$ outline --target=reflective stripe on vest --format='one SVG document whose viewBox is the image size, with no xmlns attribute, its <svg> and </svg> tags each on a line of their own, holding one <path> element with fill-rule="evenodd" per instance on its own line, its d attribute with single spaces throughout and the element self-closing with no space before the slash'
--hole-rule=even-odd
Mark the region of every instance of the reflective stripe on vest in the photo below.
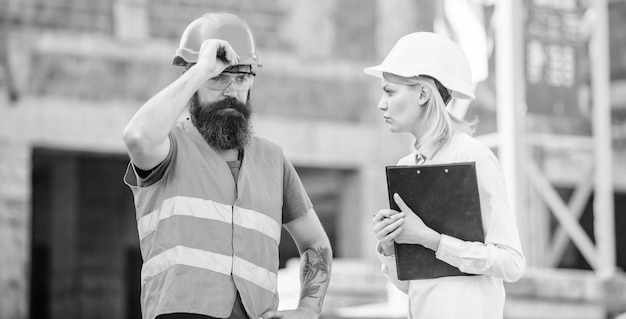
<svg viewBox="0 0 626 319">
<path fill-rule="evenodd" d="M 245 228 L 255 230 L 265 235 L 274 239 L 278 243 L 280 242 L 281 230 L 281 225 L 271 218 L 265 215 L 249 209 L 245 209 L 234 205 L 233 214 L 233 223 Z"/>
<path fill-rule="evenodd" d="M 160 221 L 171 217 L 174 215 L 182 215 L 215 220 L 227 223 L 233 223 L 245 228 L 255 230 L 272 238 L 278 242 L 280 241 L 281 227 L 275 220 L 265 215 L 252 210 L 218 203 L 210 200 L 180 196 L 175 196 L 164 201 L 160 209 L 158 209 L 142 217 L 138 223 L 138 231 L 140 239 L 143 239 L 156 229 Z"/>
<path fill-rule="evenodd" d="M 241 227 L 257 231 L 273 239 L 278 243 L 280 239 L 281 225 L 267 216 L 252 210 L 221 204 L 212 201 L 182 196 L 177 196 L 164 201 L 162 207 L 142 217 L 138 223 L 138 231 L 142 240 L 156 229 L 161 221 L 174 216 L 188 216 L 221 221 L 226 223 L 230 223 L 232 207 L 232 223 Z M 142 284 L 176 264 L 191 266 L 230 275 L 232 268 L 232 273 L 261 287 L 272 292 L 276 292 L 276 282 L 277 274 L 240 258 L 228 256 L 182 246 L 177 246 L 160 253 L 146 261 L 142 269 Z"/>
<path fill-rule="evenodd" d="M 213 201 L 196 198 L 180 196 L 177 196 L 164 200 L 160 208 L 140 218 L 138 222 L 138 232 L 141 241 L 156 229 L 160 221 L 167 219 L 175 215 L 184 215 L 198 218 L 211 219 L 228 223 L 232 223 L 232 210 L 231 206 L 218 203 Z"/>
<path fill-rule="evenodd" d="M 228 275 L 233 274 L 273 293 L 277 292 L 277 274 L 258 266 L 243 259 L 186 247 L 182 246 L 177 246 L 161 253 L 147 261 L 142 268 L 141 276 L 142 278 L 142 285 L 160 273 L 168 269 L 177 264 L 195 267 Z"/>
<path fill-rule="evenodd" d="M 241 258 L 235 257 L 233 259 L 233 274 L 239 277 L 255 284 L 273 293 L 277 293 L 277 273 L 271 272 L 264 268 L 260 267 Z"/>
<path fill-rule="evenodd" d="M 160 273 L 168 269 L 177 264 L 190 266 L 218 272 L 223 274 L 230 275 L 233 262 L 231 256 L 222 255 L 202 250 L 190 248 L 182 246 L 176 246 L 176 247 L 166 250 L 155 256 L 149 260 L 143 265 L 141 273 L 142 281 L 142 285 Z"/>
</svg>

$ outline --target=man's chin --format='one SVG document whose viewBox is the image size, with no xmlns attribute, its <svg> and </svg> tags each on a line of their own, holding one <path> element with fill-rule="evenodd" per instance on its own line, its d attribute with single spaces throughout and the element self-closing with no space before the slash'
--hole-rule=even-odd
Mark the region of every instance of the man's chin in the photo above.
<svg viewBox="0 0 626 319">
<path fill-rule="evenodd" d="M 219 117 L 196 127 L 205 140 L 208 144 L 219 149 L 224 150 L 243 148 L 248 142 L 252 133 L 244 117 L 239 111 L 235 110 L 230 111 L 226 110 L 217 111 Z"/>
</svg>

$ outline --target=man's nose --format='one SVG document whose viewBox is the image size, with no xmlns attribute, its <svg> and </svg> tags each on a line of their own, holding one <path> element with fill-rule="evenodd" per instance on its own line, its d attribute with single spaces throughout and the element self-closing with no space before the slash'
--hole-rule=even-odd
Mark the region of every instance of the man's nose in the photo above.
<svg viewBox="0 0 626 319">
<path fill-rule="evenodd" d="M 232 80 L 228 85 L 223 91 L 223 93 L 225 96 L 232 97 L 237 97 L 237 91 L 234 87 Z"/>
</svg>

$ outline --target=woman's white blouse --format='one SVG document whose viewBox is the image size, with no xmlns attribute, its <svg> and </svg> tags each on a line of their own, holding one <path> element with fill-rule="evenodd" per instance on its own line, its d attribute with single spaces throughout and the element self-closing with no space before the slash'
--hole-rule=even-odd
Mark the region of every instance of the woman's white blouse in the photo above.
<svg viewBox="0 0 626 319">
<path fill-rule="evenodd" d="M 475 162 L 480 201 L 485 242 L 468 242 L 443 234 L 436 254 L 437 258 L 467 273 L 475 274 L 479 276 L 455 276 L 421 280 L 399 281 L 396 274 L 395 255 L 384 256 L 379 244 L 376 250 L 385 276 L 398 288 L 409 295 L 409 318 L 502 318 L 505 296 L 503 281 L 512 282 L 520 279 L 525 267 L 525 259 L 522 251 L 515 217 L 509 206 L 505 183 L 499 162 L 490 149 L 477 140 L 464 133 L 457 133 L 439 150 L 418 150 L 399 160 L 398 165 L 416 165 L 416 158 L 423 157 L 420 164 L 437 164 L 467 162 Z"/>
</svg>

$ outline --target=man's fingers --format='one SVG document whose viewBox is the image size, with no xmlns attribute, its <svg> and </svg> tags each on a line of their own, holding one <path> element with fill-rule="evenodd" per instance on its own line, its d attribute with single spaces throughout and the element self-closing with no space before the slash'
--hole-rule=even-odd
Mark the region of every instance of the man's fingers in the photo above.
<svg viewBox="0 0 626 319">
<path fill-rule="evenodd" d="M 201 51 L 208 51 L 204 54 L 208 53 L 211 57 L 213 55 L 217 59 L 228 65 L 234 65 L 238 64 L 239 57 L 236 52 L 228 42 L 220 39 L 206 39 L 202 44 Z M 214 53 L 210 52 L 214 50 Z"/>
<path fill-rule="evenodd" d="M 225 57 L 226 57 L 228 63 L 230 63 L 232 65 L 237 65 L 238 63 L 239 57 L 236 52 L 228 42 L 223 42 L 226 53 Z"/>
</svg>

